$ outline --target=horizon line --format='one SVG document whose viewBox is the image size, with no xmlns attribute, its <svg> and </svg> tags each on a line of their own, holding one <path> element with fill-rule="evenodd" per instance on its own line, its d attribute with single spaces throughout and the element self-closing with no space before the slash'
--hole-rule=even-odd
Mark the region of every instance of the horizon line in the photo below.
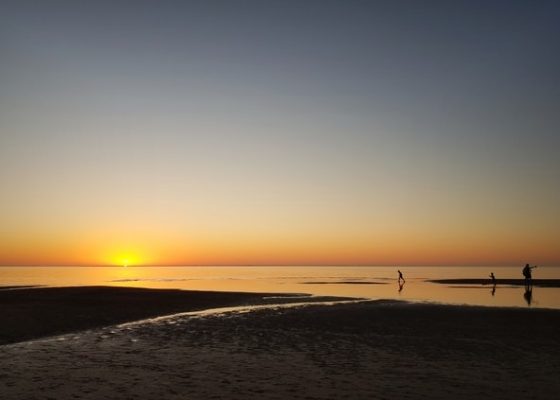
<svg viewBox="0 0 560 400">
<path fill-rule="evenodd" d="M 526 264 L 524 263 L 493 263 L 457 264 L 451 263 L 425 264 L 412 264 L 408 263 L 404 264 L 328 264 L 320 264 L 316 263 L 310 264 L 134 264 L 130 265 L 116 264 L 36 264 L 0 264 L 0 268 L 5 267 L 81 267 L 125 267 L 129 268 L 138 267 L 227 267 L 513 267 Z M 541 267 L 555 267 L 560 266 L 560 263 L 548 263 L 537 265 Z"/>
</svg>

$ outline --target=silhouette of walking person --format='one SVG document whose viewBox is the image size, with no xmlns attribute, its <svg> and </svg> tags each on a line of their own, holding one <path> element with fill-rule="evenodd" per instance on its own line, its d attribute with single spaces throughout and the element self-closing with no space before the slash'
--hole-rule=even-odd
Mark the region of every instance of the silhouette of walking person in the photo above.
<svg viewBox="0 0 560 400">
<path fill-rule="evenodd" d="M 398 279 L 399 285 L 401 281 L 404 284 L 406 282 L 401 271 L 399 269 L 398 272 Z"/>
</svg>

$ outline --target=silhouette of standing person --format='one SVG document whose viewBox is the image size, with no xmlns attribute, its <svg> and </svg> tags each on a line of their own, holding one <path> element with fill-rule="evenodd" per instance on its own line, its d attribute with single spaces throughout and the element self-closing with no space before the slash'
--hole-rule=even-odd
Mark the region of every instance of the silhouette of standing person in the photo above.
<svg viewBox="0 0 560 400">
<path fill-rule="evenodd" d="M 532 285 L 532 269 L 535 268 L 536 268 L 536 266 L 532 266 L 532 267 L 528 264 L 526 264 L 522 271 L 523 275 L 525 279 L 525 285 L 527 288 Z"/>
<path fill-rule="evenodd" d="M 402 280 L 403 285 L 405 282 L 405 280 L 401 271 L 399 269 L 398 272 L 398 279 L 399 285 Z"/>
</svg>

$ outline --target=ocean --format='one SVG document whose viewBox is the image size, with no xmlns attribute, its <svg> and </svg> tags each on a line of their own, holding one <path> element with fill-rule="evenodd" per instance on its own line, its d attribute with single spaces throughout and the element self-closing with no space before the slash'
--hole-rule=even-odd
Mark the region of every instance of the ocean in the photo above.
<svg viewBox="0 0 560 400">
<path fill-rule="evenodd" d="M 198 290 L 233 291 L 279 293 L 296 293 L 316 295 L 339 296 L 373 299 L 397 299 L 409 301 L 510 307 L 555 308 L 560 310 L 560 288 L 534 287 L 529 294 L 524 287 L 498 284 L 495 289 L 489 283 L 476 285 L 430 283 L 431 279 L 487 279 L 492 271 L 498 279 L 522 279 L 521 266 L 511 267 L 424 267 L 310 266 L 233 266 L 210 267 L 206 266 L 164 267 L 151 266 L 107 267 L 0 267 L 0 286 L 36 285 L 53 286 L 82 286 L 99 285 Z M 533 271 L 533 279 L 560 279 L 560 267 L 539 267 Z M 400 286 L 397 281 L 399 268 L 407 282 Z"/>
</svg>

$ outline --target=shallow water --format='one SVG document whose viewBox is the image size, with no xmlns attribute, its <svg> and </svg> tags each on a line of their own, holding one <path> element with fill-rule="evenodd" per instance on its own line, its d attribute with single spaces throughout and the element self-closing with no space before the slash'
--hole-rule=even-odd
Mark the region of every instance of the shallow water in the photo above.
<svg viewBox="0 0 560 400">
<path fill-rule="evenodd" d="M 431 279 L 474 278 L 487 278 L 492 271 L 498 279 L 509 278 L 522 279 L 520 267 L 401 267 L 406 283 L 400 288 L 397 282 L 397 267 L 316 267 L 25 267 L 0 267 L 0 286 L 23 285 L 71 286 L 101 285 L 200 290 L 299 293 L 326 296 L 343 296 L 373 299 L 397 299 L 413 301 L 425 301 L 458 304 L 552 308 L 560 309 L 560 289 L 534 287 L 529 300 L 524 287 L 497 285 L 495 292 L 490 285 L 448 285 L 426 282 Z M 560 279 L 560 267 L 539 267 L 534 272 L 534 279 Z"/>
</svg>

